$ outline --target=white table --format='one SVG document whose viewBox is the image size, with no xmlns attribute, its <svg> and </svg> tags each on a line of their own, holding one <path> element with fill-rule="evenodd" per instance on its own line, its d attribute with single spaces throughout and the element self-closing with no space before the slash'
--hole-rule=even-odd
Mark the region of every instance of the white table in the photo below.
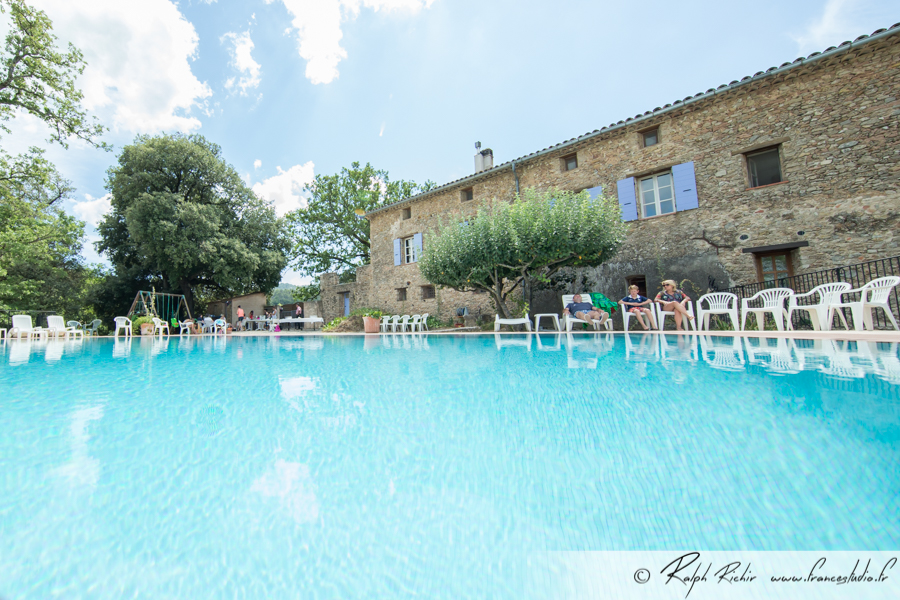
<svg viewBox="0 0 900 600">
<path fill-rule="evenodd" d="M 310 317 L 305 317 L 301 318 L 291 317 L 274 320 L 278 323 L 291 324 L 317 324 L 324 325 L 324 318 L 316 316 L 312 316 Z"/>
<path fill-rule="evenodd" d="M 535 331 L 540 332 L 540 320 L 543 318 L 551 318 L 555 326 L 556 331 L 560 331 L 559 316 L 555 313 L 541 313 L 534 316 L 535 319 L 534 324 Z"/>
</svg>

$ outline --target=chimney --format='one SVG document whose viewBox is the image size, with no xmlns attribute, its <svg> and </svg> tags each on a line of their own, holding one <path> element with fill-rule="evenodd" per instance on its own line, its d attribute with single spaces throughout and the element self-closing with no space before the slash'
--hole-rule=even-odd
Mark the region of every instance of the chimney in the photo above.
<svg viewBox="0 0 900 600">
<path fill-rule="evenodd" d="M 481 150 L 481 143 L 476 141 L 475 145 L 477 152 L 475 156 L 475 173 L 479 173 L 483 171 L 491 169 L 493 166 L 493 154 L 491 149 L 487 149 Z"/>
</svg>

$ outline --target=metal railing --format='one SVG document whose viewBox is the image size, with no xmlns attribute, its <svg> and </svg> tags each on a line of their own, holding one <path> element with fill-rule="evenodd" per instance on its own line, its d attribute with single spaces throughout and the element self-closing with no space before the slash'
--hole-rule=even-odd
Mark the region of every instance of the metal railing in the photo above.
<svg viewBox="0 0 900 600">
<path fill-rule="evenodd" d="M 828 283 L 845 282 L 850 284 L 854 290 L 877 278 L 891 275 L 900 276 L 900 256 L 896 256 L 862 263 L 806 273 L 764 282 L 742 285 L 716 291 L 729 292 L 741 298 L 748 298 L 765 289 L 780 287 L 789 288 L 799 295 L 810 291 L 817 286 Z M 892 326 L 885 316 L 883 311 L 875 310 L 873 316 L 873 325 L 879 329 L 892 329 Z M 812 328 L 805 312 L 795 312 L 791 318 L 795 328 Z M 896 318 L 900 304 L 900 286 L 894 288 L 889 300 L 889 304 Z M 850 311 L 843 309 L 845 317 L 852 326 Z M 858 299 L 859 294 L 844 297 L 845 300 Z"/>
</svg>

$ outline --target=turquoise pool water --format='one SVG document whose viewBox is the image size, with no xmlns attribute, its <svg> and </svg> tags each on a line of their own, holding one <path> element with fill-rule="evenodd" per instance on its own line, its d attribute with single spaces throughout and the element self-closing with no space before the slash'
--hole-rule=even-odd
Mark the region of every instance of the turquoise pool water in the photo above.
<svg viewBox="0 0 900 600">
<path fill-rule="evenodd" d="M 590 334 L 578 335 L 302 337 L 97 340 L 66 342 L 3 342 L 0 351 L 0 598 L 393 598 L 523 598 L 530 554 L 547 550 L 897 550 L 900 546 L 900 357 L 896 344 Z"/>
</svg>

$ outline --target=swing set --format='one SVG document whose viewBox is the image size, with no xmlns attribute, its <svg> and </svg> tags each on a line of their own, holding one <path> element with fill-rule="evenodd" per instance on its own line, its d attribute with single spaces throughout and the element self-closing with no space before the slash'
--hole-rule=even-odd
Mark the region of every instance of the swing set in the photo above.
<svg viewBox="0 0 900 600">
<path fill-rule="evenodd" d="M 184 295 L 164 293 L 158 293 L 154 291 L 139 291 L 126 317 L 131 318 L 133 314 L 152 316 L 159 318 L 167 322 L 181 322 L 180 314 L 183 307 L 188 320 L 192 318 Z"/>
</svg>

